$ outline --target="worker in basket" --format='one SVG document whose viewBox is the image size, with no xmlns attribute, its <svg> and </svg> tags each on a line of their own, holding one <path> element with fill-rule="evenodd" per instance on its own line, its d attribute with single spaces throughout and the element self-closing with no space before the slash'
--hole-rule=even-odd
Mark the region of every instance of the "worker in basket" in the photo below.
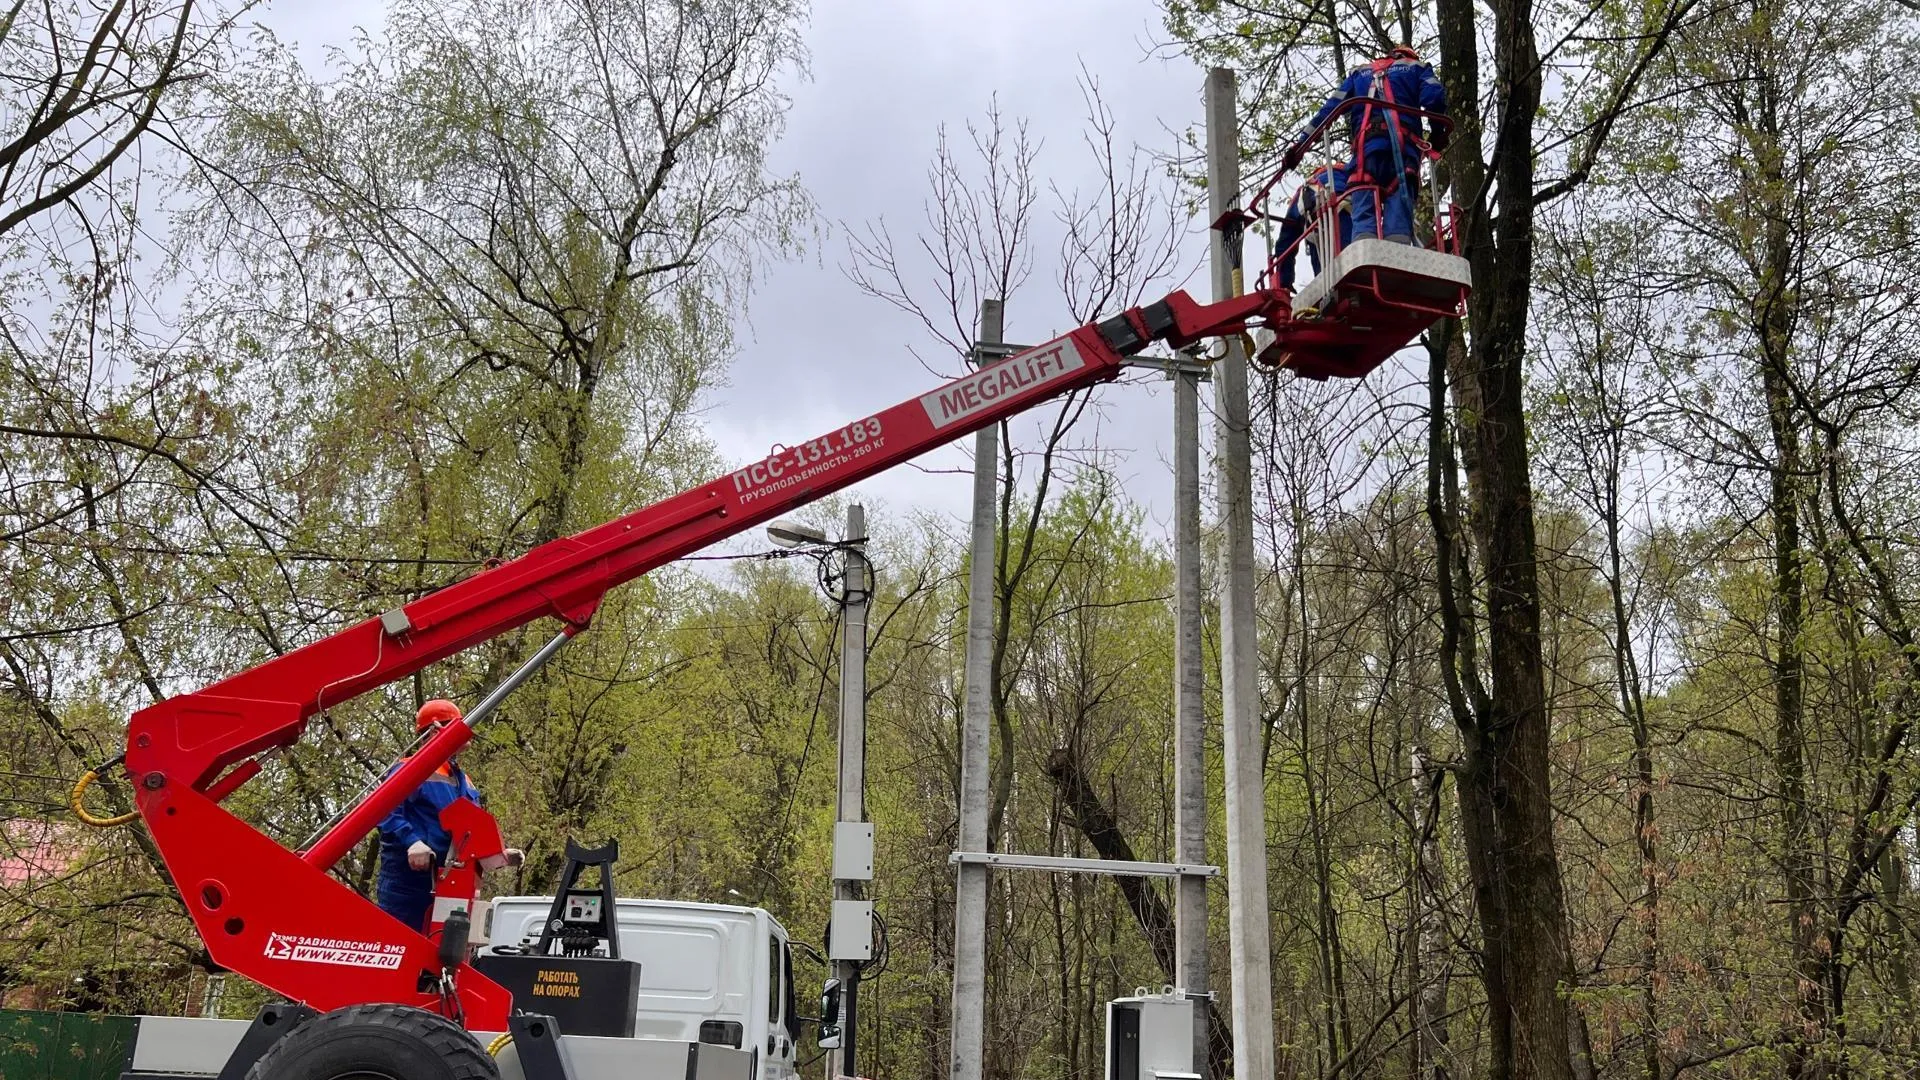
<svg viewBox="0 0 1920 1080">
<path fill-rule="evenodd" d="M 1352 240 L 1352 223 L 1349 209 L 1342 201 L 1351 167 L 1342 161 L 1319 166 L 1309 173 L 1293 196 L 1282 219 L 1275 246 L 1277 285 L 1290 291 L 1294 288 L 1296 277 L 1297 245 L 1305 248 L 1313 276 L 1321 271 L 1323 246 L 1328 243 L 1321 231 L 1332 225 L 1338 232 L 1337 241 L 1324 248 L 1329 259 Z M 1330 210 L 1334 211 L 1330 218 L 1323 216 Z"/>
<path fill-rule="evenodd" d="M 1346 182 L 1354 189 L 1351 200 L 1352 231 L 1355 237 L 1381 236 L 1390 241 L 1413 244 L 1414 202 L 1420 186 L 1420 168 L 1429 146 L 1420 117 L 1389 108 L 1367 104 L 1349 108 L 1346 115 L 1354 146 L 1354 166 Z M 1325 102 L 1285 158 L 1284 167 L 1290 171 L 1300 163 L 1312 134 L 1342 103 L 1356 99 L 1408 106 L 1439 115 L 1446 115 L 1446 91 L 1435 73 L 1411 46 L 1401 46 L 1348 74 L 1338 91 Z M 1431 148 L 1444 149 L 1447 132 L 1445 125 L 1435 125 Z"/>
<path fill-rule="evenodd" d="M 463 797 L 484 806 L 484 798 L 454 759 L 448 760 L 380 823 L 380 863 L 377 887 L 377 905 L 411 928 L 425 932 L 434 897 L 434 868 L 447 859 L 452 839 L 439 818 L 446 808 Z M 421 735 L 445 723 L 461 723 L 463 715 L 453 702 L 438 698 L 425 702 L 416 715 L 416 729 Z M 513 848 L 481 860 L 482 871 L 520 864 L 523 853 Z"/>
</svg>

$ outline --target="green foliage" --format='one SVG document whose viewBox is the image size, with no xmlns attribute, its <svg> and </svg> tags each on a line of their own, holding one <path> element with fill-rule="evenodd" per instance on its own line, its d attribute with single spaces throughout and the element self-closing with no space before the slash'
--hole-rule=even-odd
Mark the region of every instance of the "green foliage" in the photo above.
<svg viewBox="0 0 1920 1080">
<path fill-rule="evenodd" d="M 804 64 L 797 7 L 780 2 L 404 3 L 319 80 L 269 37 L 225 48 L 182 127 L 171 258 L 145 265 L 130 237 L 158 214 L 135 187 L 104 183 L 97 250 L 56 231 L 7 235 L 0 292 L 0 855 L 34 863 L 0 892 L 0 982 L 66 1008 L 177 1011 L 202 1007 L 205 957 L 140 829 L 82 833 L 63 816 L 69 781 L 115 750 L 132 709 L 224 676 L 546 541 L 653 501 L 721 468 L 694 406 L 724 376 L 737 304 L 763 264 L 800 240 L 809 209 L 794 179 L 767 171 L 785 105 L 776 81 Z M 1915 686 L 1916 486 L 1912 121 L 1913 18 L 1887 1 L 1835 10 L 1760 0 L 1694 10 L 1575 192 L 1542 212 L 1526 387 L 1556 832 L 1573 953 L 1564 983 L 1601 1078 L 1899 1076 L 1915 1071 Z M 1425 469 L 1427 387 L 1262 387 L 1260 679 L 1281 1076 L 1468 1076 L 1488 1063 L 1475 904 L 1452 783 L 1465 756 L 1445 691 Z M 826 924 L 842 617 L 809 560 L 669 568 L 608 598 L 589 632 L 511 700 L 464 757 L 528 864 L 494 891 L 546 891 L 567 839 L 620 838 L 622 893 L 765 905 L 804 941 Z M 1061 776 L 1076 769 L 1138 859 L 1172 855 L 1172 567 L 1156 522 L 1098 467 L 1067 467 L 1059 430 L 1043 451 L 1012 456 L 996 567 L 996 848 L 1046 854 L 1099 854 Z M 870 1076 L 944 1076 L 967 560 L 947 523 L 869 508 L 879 580 L 869 637 L 869 794 L 889 961 L 863 992 Z M 1166 980 L 1135 914 L 1105 878 L 1007 874 L 993 885 L 990 1076 L 1090 1080 L 1100 1069 L 1103 1001 Z M 1249 176 L 1264 169 L 1338 73 L 1392 38 L 1432 36 L 1424 8 L 1166 1 L 1166 30 L 1197 59 L 1242 68 Z M 231 805 L 287 844 L 303 841 L 412 739 L 411 710 L 429 695 L 472 701 L 538 643 L 513 634 L 331 713 Z M 1571 165 L 1668 4 L 1536 5 L 1557 84 L 1538 117 L 1540 175 Z M 1470 553 L 1465 646 L 1486 662 L 1480 553 Z M 1799 725 L 1781 724 L 1783 657 L 1802 664 Z M 1214 988 L 1228 986 L 1224 895 L 1213 892 Z M 1782 566 L 1800 579 L 1804 609 L 1786 632 Z M 233 984 L 216 1009 L 243 1016 L 265 991 Z M 112 779 L 93 792 L 95 810 L 124 808 L 129 792 Z M 160 336 L 151 291 L 186 298 Z M 370 845 L 341 869 L 356 887 L 371 883 Z M 1463 401 L 1450 422 L 1469 431 L 1491 414 Z M 1813 896 L 1787 896 L 1793 866 L 1806 866 Z M 1775 525 L 1790 511 L 1802 537 L 1786 551 Z"/>
</svg>

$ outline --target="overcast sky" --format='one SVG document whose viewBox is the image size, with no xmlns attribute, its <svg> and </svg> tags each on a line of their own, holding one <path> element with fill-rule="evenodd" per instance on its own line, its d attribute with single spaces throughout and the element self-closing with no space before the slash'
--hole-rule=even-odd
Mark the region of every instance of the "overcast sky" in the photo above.
<svg viewBox="0 0 1920 1080">
<path fill-rule="evenodd" d="M 1163 34 L 1154 0 L 815 0 L 809 27 L 812 78 L 792 83 L 788 133 L 773 155 L 776 170 L 797 172 L 814 199 L 827 232 L 804 260 L 776 267 L 754 291 L 726 386 L 711 394 L 703 420 L 729 464 L 742 464 L 763 457 L 774 443 L 795 444 L 926 390 L 936 382 L 907 349 L 934 350 L 915 322 L 859 292 L 845 276 L 847 226 L 885 218 L 898 240 L 910 240 L 922 226 L 927 170 L 942 122 L 957 132 L 984 113 L 995 94 L 1007 115 L 1027 118 L 1044 146 L 1041 179 L 1069 189 L 1093 183 L 1090 160 L 1080 143 L 1084 105 L 1076 81 L 1082 67 L 1099 81 L 1124 138 L 1164 150 L 1200 117 L 1201 69 L 1185 59 L 1148 56 Z M 1155 533 L 1164 533 L 1171 482 L 1167 465 L 1172 396 L 1165 386 L 1153 380 L 1101 387 L 1098 443 L 1122 454 L 1120 474 L 1129 496 L 1148 507 Z M 964 471 L 969 457 L 952 447 L 923 460 L 928 469 L 898 468 L 852 489 L 858 498 L 896 513 L 917 506 L 964 518 L 971 486 Z M 324 5 L 284 0 L 263 10 L 262 20 L 316 61 L 326 46 L 346 43 L 355 24 L 377 28 L 384 8 L 377 0 L 339 0 Z M 1028 294 L 1008 307 L 1007 339 L 1031 344 L 1070 328 L 1053 292 L 1052 242 L 1042 242 Z M 1182 253 L 1184 268 L 1198 267 L 1206 246 L 1197 221 Z M 1204 290 L 1204 277 L 1183 284 Z"/>
</svg>

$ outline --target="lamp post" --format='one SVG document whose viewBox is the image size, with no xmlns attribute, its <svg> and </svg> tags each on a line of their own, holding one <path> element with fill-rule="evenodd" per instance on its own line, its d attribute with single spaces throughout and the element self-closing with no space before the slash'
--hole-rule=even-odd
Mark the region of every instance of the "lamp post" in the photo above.
<svg viewBox="0 0 1920 1080">
<path fill-rule="evenodd" d="M 873 830 L 864 815 L 867 623 L 874 578 L 865 552 L 866 530 L 863 506 L 849 505 L 844 539 L 832 541 L 817 527 L 787 520 L 775 521 L 766 528 L 770 541 L 786 549 L 826 548 L 843 556 L 839 574 L 827 580 L 839 583 L 835 598 L 841 606 L 842 644 L 836 795 L 836 818 L 832 854 L 834 892 L 827 953 L 839 988 L 839 1041 L 829 1047 L 827 1078 L 858 1075 L 856 1061 L 858 985 L 863 965 L 872 959 L 873 902 L 863 895 L 873 876 Z"/>
</svg>

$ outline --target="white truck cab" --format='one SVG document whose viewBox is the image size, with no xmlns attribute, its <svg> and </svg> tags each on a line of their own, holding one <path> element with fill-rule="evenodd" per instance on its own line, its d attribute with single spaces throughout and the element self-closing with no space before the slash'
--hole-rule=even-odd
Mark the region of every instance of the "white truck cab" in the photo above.
<svg viewBox="0 0 1920 1080">
<path fill-rule="evenodd" d="M 640 962 L 640 989 L 634 1035 L 640 1039 L 718 1044 L 752 1052 L 755 1061 L 754 1080 L 796 1080 L 799 1027 L 791 948 L 785 928 L 764 909 L 701 903 L 620 898 L 616 903 L 620 957 Z M 491 903 L 489 949 L 531 947 L 537 943 L 554 900 L 551 896 L 498 897 Z"/>
</svg>

